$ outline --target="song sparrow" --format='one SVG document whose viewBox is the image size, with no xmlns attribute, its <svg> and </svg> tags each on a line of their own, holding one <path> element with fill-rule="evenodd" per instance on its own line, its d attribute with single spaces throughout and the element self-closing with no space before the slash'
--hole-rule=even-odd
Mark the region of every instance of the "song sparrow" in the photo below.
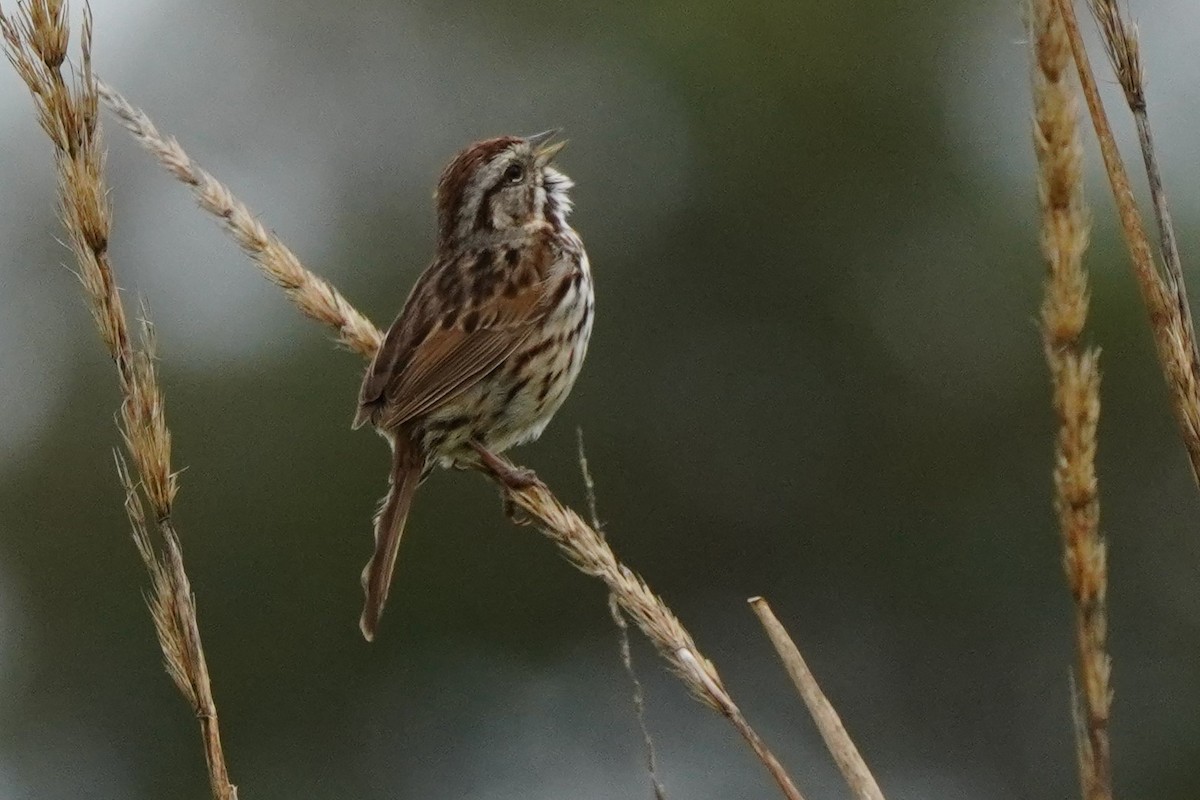
<svg viewBox="0 0 1200 800">
<path fill-rule="evenodd" d="M 435 258 L 416 283 L 364 377 L 354 428 L 371 421 L 392 446 L 393 456 L 389 490 L 375 518 L 375 552 L 361 575 L 366 598 L 360 626 L 365 639 L 373 640 L 388 593 L 401 536 L 416 488 L 435 466 L 464 465 L 538 437 L 571 390 L 582 365 L 592 328 L 594 304 L 589 264 L 581 240 L 566 222 L 572 206 L 566 191 L 574 184 L 550 164 L 565 142 L 552 143 L 556 130 L 524 138 L 503 137 L 477 142 L 458 154 L 442 172 L 437 191 L 438 240 Z"/>
</svg>

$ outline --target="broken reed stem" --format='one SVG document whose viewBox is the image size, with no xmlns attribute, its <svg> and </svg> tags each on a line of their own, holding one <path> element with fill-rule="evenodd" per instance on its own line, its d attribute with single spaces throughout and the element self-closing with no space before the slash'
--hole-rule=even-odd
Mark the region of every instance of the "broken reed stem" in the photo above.
<svg viewBox="0 0 1200 800">
<path fill-rule="evenodd" d="M 824 694 L 793 641 L 764 598 L 752 597 L 748 602 L 762 624 L 803 701 L 807 707 L 830 753 L 833 757 L 848 785 L 858 800 L 884 800 L 884 796 L 864 760 L 843 725 L 838 714 Z"/>
<path fill-rule="evenodd" d="M 655 645 L 663 657 L 698 699 L 724 715 L 746 740 L 789 800 L 804 800 L 787 773 L 749 724 L 725 689 L 713 665 L 702 655 L 678 619 L 638 576 L 618 561 L 604 539 L 574 512 L 563 506 L 540 480 L 529 486 L 513 478 L 511 463 L 498 458 L 484 469 L 516 507 L 524 511 L 582 572 L 604 581 L 622 608 Z M 294 255 L 258 223 L 246 207 L 209 174 L 195 165 L 173 138 L 164 138 L 144 113 L 132 105 L 111 87 L 100 85 L 100 98 L 123 122 L 143 148 L 152 154 L 169 173 L 192 188 L 203 208 L 221 218 L 226 229 L 274 283 L 278 284 L 305 315 L 334 329 L 339 342 L 370 359 L 377 350 L 383 335 L 327 282 L 305 269 Z"/>
<path fill-rule="evenodd" d="M 1089 224 L 1082 191 L 1082 148 L 1077 123 L 1077 103 L 1069 77 L 1071 50 L 1066 26 L 1053 0 L 1032 0 L 1029 15 L 1032 48 L 1033 138 L 1038 167 L 1038 183 L 1041 217 L 1041 245 L 1048 269 L 1041 312 L 1044 353 L 1052 383 L 1052 404 L 1058 420 L 1054 474 L 1055 502 L 1063 545 L 1063 564 L 1074 603 L 1076 666 L 1081 693 L 1073 692 L 1074 716 L 1084 724 L 1077 725 L 1077 759 L 1084 800 L 1112 800 L 1112 773 L 1109 731 L 1111 662 L 1107 650 L 1107 579 L 1106 546 L 1099 532 L 1099 505 L 1095 464 L 1100 403 L 1099 351 L 1080 344 L 1090 301 L 1082 258 L 1088 244 Z"/>
<path fill-rule="evenodd" d="M 631 683 L 633 707 L 645 750 L 647 767 L 655 800 L 666 800 L 667 794 L 658 774 L 656 749 L 646 721 L 644 689 L 633 664 L 629 633 L 629 628 L 616 595 L 610 592 L 608 598 L 609 613 L 618 632 L 620 659 Z M 582 428 L 577 428 L 578 459 L 584 484 L 591 525 L 600 536 L 604 535 L 598 513 L 595 486 L 588 464 L 585 452 Z"/>
<path fill-rule="evenodd" d="M 1054 0 L 1062 19 L 1081 85 L 1101 151 L 1135 274 L 1147 310 L 1161 368 L 1167 383 L 1173 409 L 1196 481 L 1200 486 L 1200 375 L 1195 356 L 1197 345 L 1181 274 L 1165 281 L 1155 264 L 1152 252 L 1114 136 L 1105 113 L 1071 0 Z"/>
<path fill-rule="evenodd" d="M 230 783 L 222 751 L 215 706 L 196 619 L 195 607 L 171 514 L 177 486 L 170 464 L 170 433 L 165 421 L 163 396 L 157 381 L 153 331 L 144 310 L 139 340 L 133 342 L 108 254 L 111 214 L 103 172 L 104 156 L 98 122 L 98 95 L 91 67 L 92 15 L 85 4 L 81 43 L 81 65 L 66 79 L 62 71 L 70 36 L 66 3 L 61 0 L 27 0 L 11 18 L 0 11 L 0 26 L 5 54 L 33 96 L 39 123 L 53 144 L 59 194 L 59 211 L 79 268 L 78 275 L 102 340 L 115 365 L 122 399 L 118 426 L 137 475 L 136 481 L 118 455 L 118 473 L 126 493 L 126 503 L 135 542 L 150 575 L 152 587 L 149 603 L 168 672 L 200 718 L 213 800 L 237 800 L 236 788 Z M 161 549 L 152 546 L 144 504 L 152 510 L 154 526 L 162 538 Z"/>
</svg>

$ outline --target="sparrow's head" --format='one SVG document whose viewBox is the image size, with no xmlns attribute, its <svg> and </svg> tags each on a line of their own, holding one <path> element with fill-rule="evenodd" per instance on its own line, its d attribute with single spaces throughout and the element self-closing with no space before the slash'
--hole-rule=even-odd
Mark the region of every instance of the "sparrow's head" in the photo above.
<svg viewBox="0 0 1200 800">
<path fill-rule="evenodd" d="M 442 173 L 436 195 L 438 214 L 439 244 L 444 246 L 465 240 L 477 233 L 520 227 L 530 222 L 545 221 L 557 227 L 563 226 L 572 206 L 566 192 L 572 185 L 572 181 L 552 166 L 553 158 L 566 145 L 565 141 L 553 141 L 559 131 L 552 130 L 527 137 L 504 136 L 477 142 L 457 154 Z"/>
</svg>

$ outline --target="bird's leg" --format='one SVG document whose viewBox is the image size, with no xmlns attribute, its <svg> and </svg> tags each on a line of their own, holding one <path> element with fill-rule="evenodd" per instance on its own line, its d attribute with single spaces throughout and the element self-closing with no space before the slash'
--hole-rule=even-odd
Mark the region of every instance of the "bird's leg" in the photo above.
<svg viewBox="0 0 1200 800">
<path fill-rule="evenodd" d="M 479 456 L 481 464 L 508 488 L 514 491 L 518 491 L 530 488 L 540 482 L 535 472 L 526 468 L 517 467 L 493 453 L 478 442 L 473 441 L 469 444 Z"/>
<path fill-rule="evenodd" d="M 528 525 L 531 521 L 528 516 L 519 510 L 510 493 L 531 487 L 540 481 L 532 470 L 516 467 L 498 456 L 477 442 L 470 442 L 479 457 L 481 465 L 500 481 L 510 492 L 504 492 L 502 497 L 504 512 L 510 521 L 519 525 Z"/>
</svg>

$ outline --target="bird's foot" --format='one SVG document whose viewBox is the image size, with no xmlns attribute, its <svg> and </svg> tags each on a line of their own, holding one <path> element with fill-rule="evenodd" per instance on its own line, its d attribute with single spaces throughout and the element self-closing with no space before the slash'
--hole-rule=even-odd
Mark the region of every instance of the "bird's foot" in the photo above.
<svg viewBox="0 0 1200 800">
<path fill-rule="evenodd" d="M 540 483 L 536 475 L 532 470 L 515 466 L 506 460 L 498 456 L 479 443 L 473 441 L 471 445 L 479 457 L 480 465 L 494 476 L 506 491 L 502 491 L 502 498 L 504 513 L 511 522 L 518 525 L 529 525 L 532 521 L 530 517 L 520 509 L 512 493 L 527 489 Z"/>
</svg>

